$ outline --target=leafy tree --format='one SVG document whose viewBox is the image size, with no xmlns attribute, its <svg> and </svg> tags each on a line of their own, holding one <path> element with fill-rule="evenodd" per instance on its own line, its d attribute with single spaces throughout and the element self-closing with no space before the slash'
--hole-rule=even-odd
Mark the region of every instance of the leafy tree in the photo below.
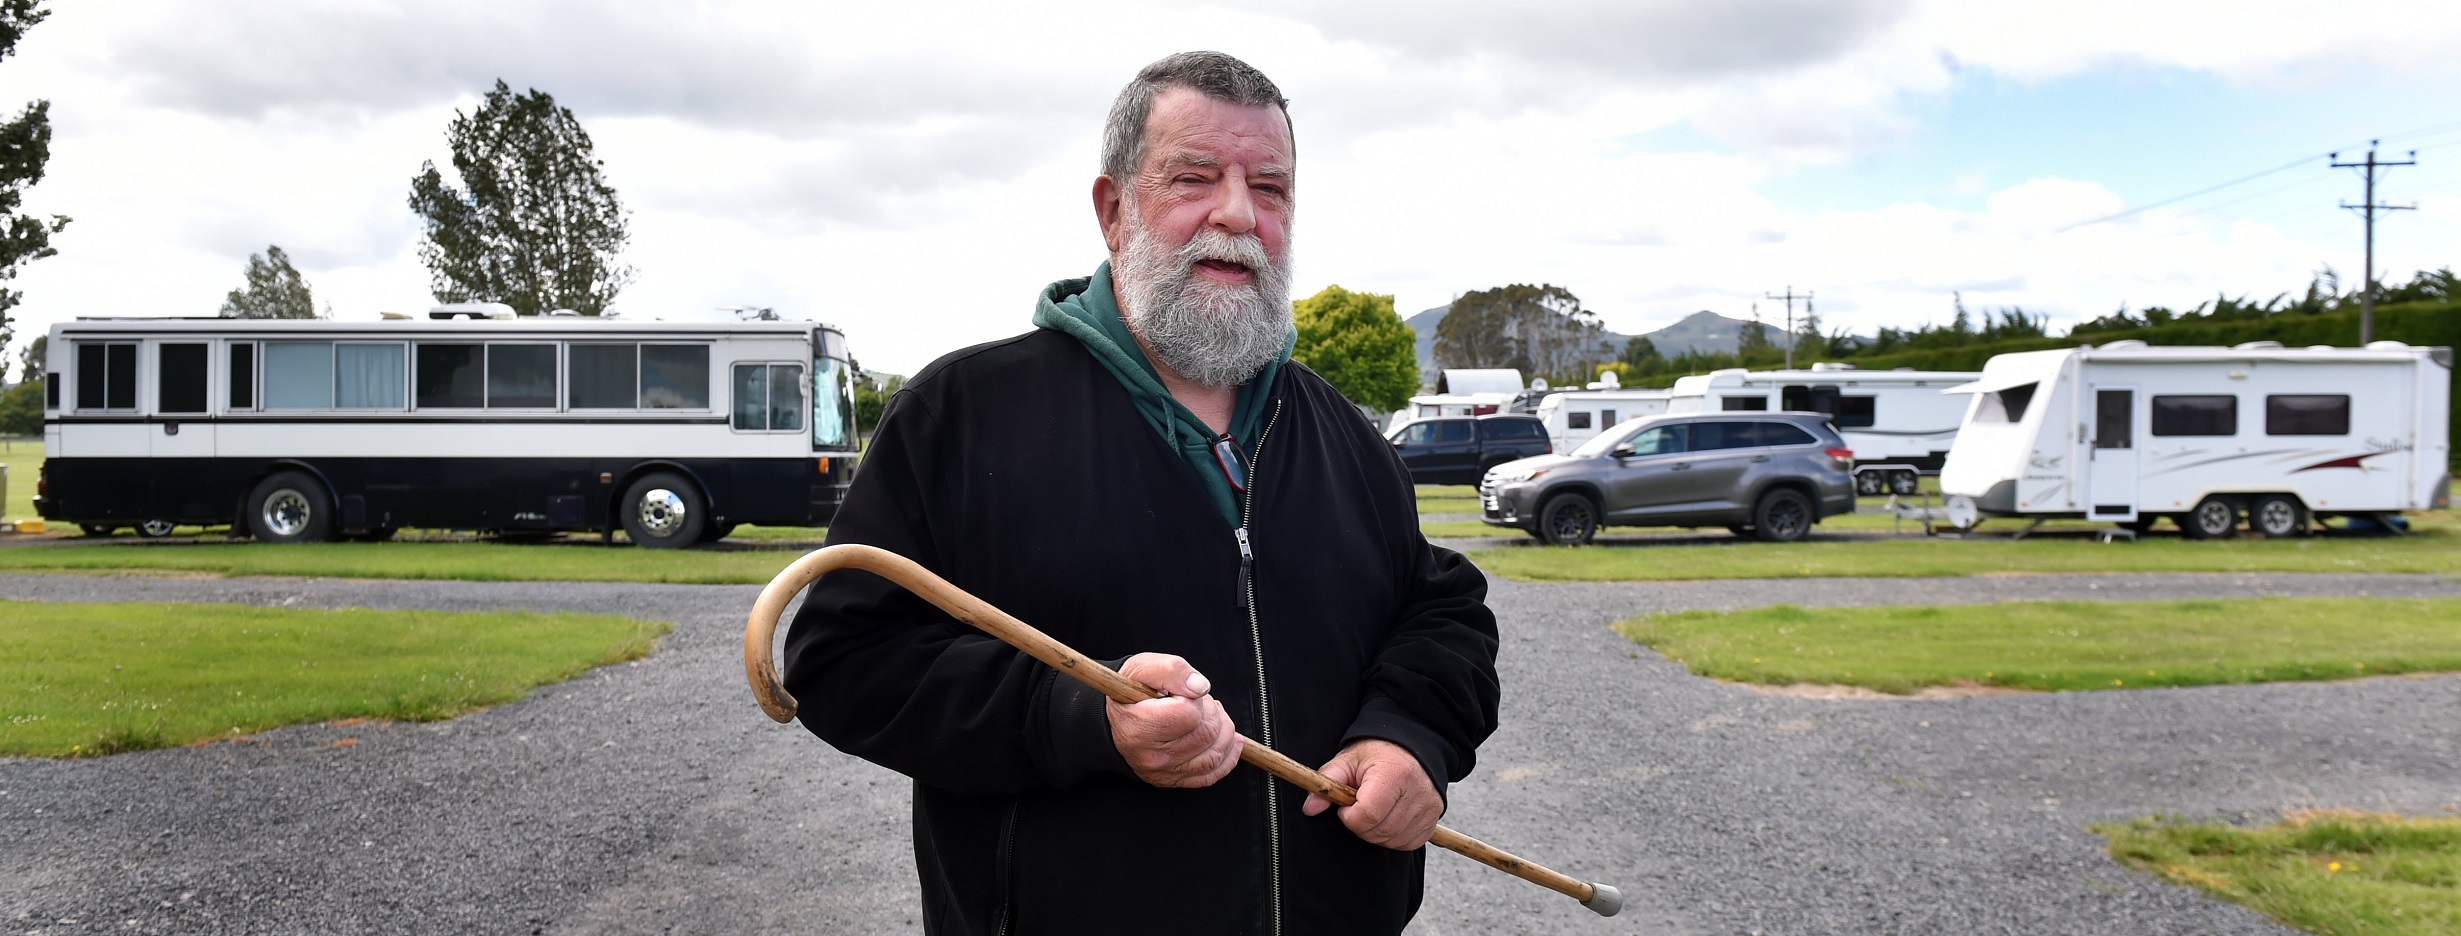
<svg viewBox="0 0 2461 936">
<path fill-rule="evenodd" d="M 1579 298 L 1561 286 L 1514 284 L 1462 295 L 1456 299 L 1436 330 L 1434 357 L 1439 368 L 1516 368 L 1526 376 L 1543 376 L 1554 382 L 1585 382 L 1597 364 L 1616 358 L 1616 350 L 1604 337 L 1604 330 L 1595 313 L 1582 307 Z"/>
<path fill-rule="evenodd" d="M 242 319 L 312 319 L 318 317 L 309 285 L 279 246 L 270 245 L 264 254 L 251 255 L 246 265 L 244 286 L 230 292 L 219 312 L 220 317 Z"/>
<path fill-rule="evenodd" d="M 26 381 L 11 386 L 5 391 L 0 391 L 0 436 L 24 437 L 42 435 L 43 383 L 39 381 Z"/>
<path fill-rule="evenodd" d="M 1629 372 L 1636 373 L 1648 370 L 1654 362 L 1663 360 L 1661 354 L 1650 339 L 1644 336 L 1634 336 L 1628 339 L 1618 360 Z"/>
<path fill-rule="evenodd" d="M 888 401 L 903 387 L 903 376 L 890 376 L 885 380 L 862 369 L 859 363 L 850 363 L 855 372 L 853 413 L 855 420 L 858 438 L 866 437 L 877 428 L 884 414 Z"/>
<path fill-rule="evenodd" d="M 1738 328 L 1738 346 L 1736 356 L 1739 360 L 1746 360 L 1758 357 L 1765 357 L 1773 349 L 1767 326 L 1762 322 L 1755 307 L 1751 321 Z"/>
<path fill-rule="evenodd" d="M 21 361 L 20 380 L 26 382 L 40 382 L 47 372 L 47 334 L 37 334 L 21 353 Z"/>
<path fill-rule="evenodd" d="M 47 220 L 18 212 L 26 189 L 42 181 L 48 160 L 51 135 L 47 99 L 29 103 L 18 116 L 0 125 L 0 282 L 12 281 L 27 262 L 55 255 L 49 240 L 69 223 L 69 217 L 54 214 Z M 37 9 L 41 0 L 0 0 L 0 60 L 12 54 L 25 32 L 48 17 L 51 11 Z M 23 293 L 0 286 L 0 348 L 7 346 L 15 328 L 8 311 L 21 303 Z"/>
<path fill-rule="evenodd" d="M 1419 386 L 1420 376 L 1416 362 L 1415 333 L 1396 313 L 1393 295 L 1352 292 L 1334 285 L 1293 304 L 1297 338 L 1292 357 L 1310 367 L 1353 403 L 1379 410 L 1400 410 Z"/>
<path fill-rule="evenodd" d="M 528 316 L 566 307 L 588 315 L 599 315 L 630 280 L 633 272 L 615 261 L 627 239 L 626 217 L 613 187 L 604 180 L 589 136 L 570 110 L 557 106 L 551 96 L 534 88 L 517 96 L 499 79 L 474 113 L 457 114 L 446 130 L 454 167 L 464 189 L 450 184 L 431 161 L 412 182 L 409 205 L 427 225 L 419 256 L 431 271 L 431 287 L 438 302 L 499 301 Z"/>
</svg>

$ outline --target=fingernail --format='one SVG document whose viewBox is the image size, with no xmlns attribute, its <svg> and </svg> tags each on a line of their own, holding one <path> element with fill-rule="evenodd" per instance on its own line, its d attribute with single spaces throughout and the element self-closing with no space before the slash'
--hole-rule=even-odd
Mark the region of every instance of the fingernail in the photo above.
<svg viewBox="0 0 2461 936">
<path fill-rule="evenodd" d="M 1201 696 L 1210 693 L 1210 682 L 1200 673 L 1192 671 L 1185 683 L 1186 688 L 1194 695 Z"/>
</svg>

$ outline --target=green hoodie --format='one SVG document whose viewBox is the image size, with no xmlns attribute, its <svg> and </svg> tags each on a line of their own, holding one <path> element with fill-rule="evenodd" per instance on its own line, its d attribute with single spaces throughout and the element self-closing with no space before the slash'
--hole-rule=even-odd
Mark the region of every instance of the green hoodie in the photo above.
<svg viewBox="0 0 2461 936">
<path fill-rule="evenodd" d="M 1143 419 L 1181 456 L 1227 521 L 1234 527 L 1241 526 L 1237 496 L 1215 459 L 1212 448 L 1216 436 L 1206 424 L 1171 395 L 1126 326 L 1114 300 L 1110 264 L 1106 261 L 1089 277 L 1054 282 L 1041 293 L 1032 324 L 1076 337 L 1125 386 Z M 1239 389 L 1230 429 L 1244 457 L 1252 455 L 1270 397 L 1269 390 L 1296 342 L 1293 328 L 1275 359 Z"/>
</svg>

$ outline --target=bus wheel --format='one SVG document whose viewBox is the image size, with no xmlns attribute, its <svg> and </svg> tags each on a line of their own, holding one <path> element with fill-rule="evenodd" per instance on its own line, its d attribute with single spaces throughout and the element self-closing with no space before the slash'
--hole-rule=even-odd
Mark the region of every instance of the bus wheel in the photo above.
<svg viewBox="0 0 2461 936">
<path fill-rule="evenodd" d="M 329 498 L 320 483 L 308 475 L 292 470 L 271 475 L 254 487 L 248 500 L 247 525 L 253 538 L 264 543 L 322 542 L 331 538 L 332 516 Z"/>
<path fill-rule="evenodd" d="M 705 504 L 694 486 L 681 476 L 662 472 L 645 476 L 632 485 L 618 508 L 626 533 L 636 545 L 651 548 L 683 548 L 698 542 L 707 521 Z"/>
<path fill-rule="evenodd" d="M 98 537 L 107 537 L 113 534 L 118 528 L 112 525 L 104 524 L 89 524 L 79 524 L 80 529 L 85 536 Z"/>
<path fill-rule="evenodd" d="M 140 523 L 137 528 L 141 535 L 151 538 L 165 538 L 171 535 L 175 527 L 174 523 L 166 519 L 151 519 Z"/>
</svg>

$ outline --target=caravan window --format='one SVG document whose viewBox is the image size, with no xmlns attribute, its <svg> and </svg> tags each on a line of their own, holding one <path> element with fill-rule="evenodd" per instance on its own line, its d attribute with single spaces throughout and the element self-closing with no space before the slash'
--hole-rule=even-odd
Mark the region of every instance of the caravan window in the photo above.
<svg viewBox="0 0 2461 936">
<path fill-rule="evenodd" d="M 2299 435 L 2340 436 L 2349 435 L 2350 417 L 2350 397 L 2346 395 L 2268 395 L 2266 399 L 2266 435 Z"/>
<path fill-rule="evenodd" d="M 2180 436 L 2236 436 L 2237 398 L 2233 395 L 2156 395 L 2151 398 L 2150 434 L 2157 437 Z"/>
<path fill-rule="evenodd" d="M 1721 411 L 1767 411 L 1769 402 L 1767 396 L 1731 397 L 1721 398 Z"/>
<path fill-rule="evenodd" d="M 1981 401 L 1974 417 L 1975 423 L 2015 423 L 2023 420 L 2038 384 L 2030 383 L 1980 395 Z"/>
<path fill-rule="evenodd" d="M 1846 395 L 1838 397 L 1835 409 L 1827 411 L 1833 416 L 1833 424 L 1840 428 L 1867 428 L 1876 424 L 1876 397 Z"/>
<path fill-rule="evenodd" d="M 1592 428 L 1592 413 L 1584 411 L 1566 413 L 1567 428 L 1586 430 Z"/>
</svg>

